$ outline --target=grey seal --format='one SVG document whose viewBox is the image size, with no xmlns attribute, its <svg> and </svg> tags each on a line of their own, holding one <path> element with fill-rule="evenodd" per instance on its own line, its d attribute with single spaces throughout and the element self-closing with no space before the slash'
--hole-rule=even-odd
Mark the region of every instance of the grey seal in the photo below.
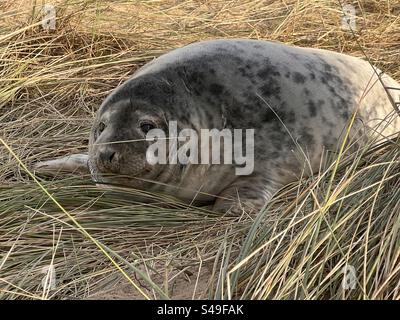
<svg viewBox="0 0 400 320">
<path fill-rule="evenodd" d="M 176 49 L 153 60 L 134 73 L 132 77 L 113 91 L 104 101 L 98 111 L 90 134 L 88 155 L 74 155 L 60 159 L 41 162 L 35 165 L 36 170 L 89 170 L 94 180 L 99 184 L 117 184 L 147 190 L 166 192 L 189 202 L 214 203 L 214 210 L 240 212 L 247 208 L 258 210 L 269 201 L 277 190 L 300 177 L 318 170 L 324 150 L 335 150 L 348 125 L 353 113 L 357 112 L 348 137 L 349 144 L 356 148 L 370 138 L 385 139 L 392 137 L 400 131 L 400 120 L 393 107 L 393 100 L 400 101 L 399 83 L 362 59 L 326 50 L 296 47 L 274 42 L 240 39 L 222 39 L 195 43 Z M 160 164 L 150 165 L 146 160 L 146 151 L 151 142 L 145 139 L 146 133 L 155 128 L 168 130 L 169 120 L 176 120 L 179 128 L 191 128 L 199 132 L 202 128 L 254 129 L 254 171 L 248 175 L 236 176 L 234 168 L 239 164 Z"/>
</svg>

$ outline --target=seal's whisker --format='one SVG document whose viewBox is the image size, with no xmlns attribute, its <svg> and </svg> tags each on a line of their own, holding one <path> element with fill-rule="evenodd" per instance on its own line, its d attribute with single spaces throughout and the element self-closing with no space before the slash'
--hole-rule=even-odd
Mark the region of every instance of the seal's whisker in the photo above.
<svg viewBox="0 0 400 320">
<path fill-rule="evenodd" d="M 137 142 L 148 141 L 148 139 L 144 138 L 140 139 L 138 139 L 122 140 L 106 142 L 98 143 L 94 143 L 90 145 L 94 146 L 107 145 L 119 144 Z M 175 136 L 177 137 L 162 137 L 156 139 L 163 140 L 169 140 L 176 139 L 179 137 Z"/>
</svg>

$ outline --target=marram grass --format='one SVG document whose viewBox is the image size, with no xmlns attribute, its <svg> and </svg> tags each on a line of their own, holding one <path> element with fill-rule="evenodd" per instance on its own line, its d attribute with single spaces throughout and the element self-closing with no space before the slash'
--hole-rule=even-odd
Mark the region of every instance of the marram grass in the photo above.
<svg viewBox="0 0 400 320">
<path fill-rule="evenodd" d="M 99 189 L 86 177 L 60 175 L 56 177 L 35 176 L 36 182 L 28 172 L 35 161 L 85 151 L 92 119 L 103 98 L 143 64 L 171 49 L 199 40 L 226 37 L 259 38 L 344 52 L 361 57 L 366 53 L 371 61 L 396 79 L 400 80 L 400 25 L 398 21 L 399 1 L 364 1 L 355 3 L 357 13 L 355 35 L 341 29 L 341 6 L 335 1 L 193 1 L 183 1 L 56 1 L 57 15 L 56 30 L 45 31 L 41 26 L 41 1 L 2 1 L 0 5 L 0 137 L 4 143 L 0 143 L 0 299 L 81 299 L 97 297 L 113 298 L 120 287 L 127 288 L 116 297 L 141 299 L 148 298 L 303 299 L 400 299 L 400 143 L 397 139 L 363 147 L 357 152 L 349 153 L 345 143 L 342 151 L 330 152 L 322 162 L 320 172 L 282 189 L 270 204 L 256 216 L 243 215 L 238 217 L 213 213 L 209 207 L 198 208 L 186 205 L 171 197 L 127 188 Z M 354 273 L 353 281 L 343 283 L 348 272 Z M 178 291 L 190 286 L 189 292 L 184 296 Z"/>
</svg>

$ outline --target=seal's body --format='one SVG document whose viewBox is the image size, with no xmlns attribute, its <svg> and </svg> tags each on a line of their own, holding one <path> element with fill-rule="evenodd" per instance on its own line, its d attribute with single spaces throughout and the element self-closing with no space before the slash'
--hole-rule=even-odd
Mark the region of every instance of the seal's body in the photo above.
<svg viewBox="0 0 400 320">
<path fill-rule="evenodd" d="M 230 208 L 233 200 L 235 211 L 245 204 L 258 208 L 264 205 L 278 188 L 318 169 L 324 150 L 335 150 L 341 136 L 343 137 L 353 113 L 357 109 L 356 120 L 350 130 L 349 141 L 354 147 L 372 137 L 387 137 L 400 131 L 400 118 L 396 116 L 393 106 L 377 75 L 388 88 L 400 88 L 397 82 L 361 59 L 325 50 L 295 47 L 266 41 L 232 39 L 207 41 L 192 44 L 166 54 L 145 65 L 128 80 L 114 91 L 101 105 L 94 123 L 89 142 L 89 167 L 95 181 L 120 184 L 141 188 L 171 193 L 188 201 L 195 199 L 202 202 L 215 201 L 215 209 L 224 211 Z M 179 128 L 204 129 L 254 129 L 255 137 L 254 157 L 254 172 L 247 176 L 235 176 L 235 164 L 191 164 L 149 165 L 146 161 L 146 150 L 151 142 L 141 141 L 149 130 L 156 128 L 166 130 L 170 120 L 176 120 Z M 61 167 L 63 160 L 39 163 L 38 167 Z M 400 101 L 400 90 L 388 89 L 395 101 Z M 106 177 L 110 173 L 114 173 L 114 177 Z"/>
</svg>

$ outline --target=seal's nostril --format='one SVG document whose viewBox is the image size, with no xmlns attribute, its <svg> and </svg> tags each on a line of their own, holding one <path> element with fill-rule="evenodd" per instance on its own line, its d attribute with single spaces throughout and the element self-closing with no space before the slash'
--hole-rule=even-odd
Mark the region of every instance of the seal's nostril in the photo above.
<svg viewBox="0 0 400 320">
<path fill-rule="evenodd" d="M 117 152 L 109 149 L 104 149 L 99 152 L 99 156 L 98 158 L 100 167 L 101 167 L 107 170 L 114 170 L 117 164 L 118 159 L 117 154 Z"/>
</svg>

